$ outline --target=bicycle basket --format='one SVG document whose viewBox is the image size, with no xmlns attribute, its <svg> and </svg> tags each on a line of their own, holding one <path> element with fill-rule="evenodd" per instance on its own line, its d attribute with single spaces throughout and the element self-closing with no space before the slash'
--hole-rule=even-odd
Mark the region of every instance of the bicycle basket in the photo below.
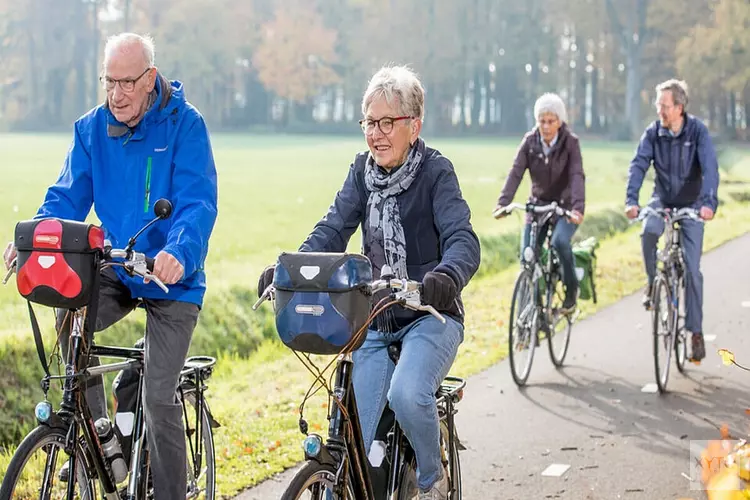
<svg viewBox="0 0 750 500">
<path fill-rule="evenodd" d="M 366 322 L 371 310 L 372 300 L 367 288 L 372 279 L 372 269 L 370 261 L 364 255 L 343 253 L 284 252 L 280 255 L 275 269 L 274 280 L 276 291 L 274 306 L 277 332 L 283 343 L 293 350 L 314 354 L 337 354 Z M 364 340 L 364 334 L 353 349 L 359 348 Z"/>
<path fill-rule="evenodd" d="M 94 280 L 104 243 L 104 233 L 100 227 L 88 223 L 52 218 L 21 221 L 16 224 L 14 241 L 17 251 L 17 288 L 20 294 L 29 301 L 51 307 L 67 309 L 83 307 L 89 304 L 94 292 Z"/>
</svg>

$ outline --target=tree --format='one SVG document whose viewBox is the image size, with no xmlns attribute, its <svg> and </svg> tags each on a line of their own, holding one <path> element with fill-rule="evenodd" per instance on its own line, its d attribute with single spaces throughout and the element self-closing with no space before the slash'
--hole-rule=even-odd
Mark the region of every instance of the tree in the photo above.
<svg viewBox="0 0 750 500">
<path fill-rule="evenodd" d="M 320 92 L 321 88 L 339 82 L 339 77 L 331 67 L 336 61 L 335 47 L 336 33 L 324 27 L 321 17 L 309 3 L 293 1 L 289 2 L 279 1 L 275 8 L 273 20 L 262 26 L 262 40 L 252 59 L 260 80 L 266 88 L 272 91 L 279 97 L 286 100 L 291 104 L 310 105 L 310 100 Z"/>
</svg>

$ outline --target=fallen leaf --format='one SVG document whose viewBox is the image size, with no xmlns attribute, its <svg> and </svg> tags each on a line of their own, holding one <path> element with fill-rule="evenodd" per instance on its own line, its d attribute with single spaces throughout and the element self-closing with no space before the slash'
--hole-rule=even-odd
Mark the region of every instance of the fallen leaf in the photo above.
<svg viewBox="0 0 750 500">
<path fill-rule="evenodd" d="M 734 355 L 731 351 L 724 349 L 720 349 L 719 348 L 718 353 L 721 358 L 724 365 L 728 366 L 734 363 L 735 359 Z"/>
</svg>

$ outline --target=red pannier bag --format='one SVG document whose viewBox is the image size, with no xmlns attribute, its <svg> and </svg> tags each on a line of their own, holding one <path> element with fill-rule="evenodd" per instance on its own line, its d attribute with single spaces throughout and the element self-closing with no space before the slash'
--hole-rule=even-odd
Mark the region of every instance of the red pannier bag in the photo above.
<svg viewBox="0 0 750 500">
<path fill-rule="evenodd" d="M 104 231 L 99 227 L 89 223 L 53 218 L 19 221 L 15 228 L 15 244 L 17 251 L 17 287 L 20 294 L 30 302 L 61 309 L 73 309 L 88 306 L 95 291 L 104 244 Z"/>
</svg>

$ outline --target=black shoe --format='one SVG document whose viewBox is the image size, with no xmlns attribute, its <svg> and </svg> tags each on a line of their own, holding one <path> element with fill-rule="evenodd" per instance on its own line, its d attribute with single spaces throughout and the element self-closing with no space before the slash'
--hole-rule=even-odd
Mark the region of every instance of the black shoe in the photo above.
<svg viewBox="0 0 750 500">
<path fill-rule="evenodd" d="M 563 314 L 570 314 L 576 310 L 577 304 L 576 296 L 571 294 L 572 295 L 566 295 L 561 308 L 560 311 Z"/>
<path fill-rule="evenodd" d="M 653 301 L 652 295 L 653 291 L 652 289 L 652 285 L 647 285 L 646 289 L 642 298 L 642 304 L 644 308 L 649 312 L 652 308 L 652 299 Z"/>
<path fill-rule="evenodd" d="M 705 349 L 704 338 L 702 333 L 692 333 L 692 352 L 691 361 L 698 362 L 705 358 Z"/>
</svg>

